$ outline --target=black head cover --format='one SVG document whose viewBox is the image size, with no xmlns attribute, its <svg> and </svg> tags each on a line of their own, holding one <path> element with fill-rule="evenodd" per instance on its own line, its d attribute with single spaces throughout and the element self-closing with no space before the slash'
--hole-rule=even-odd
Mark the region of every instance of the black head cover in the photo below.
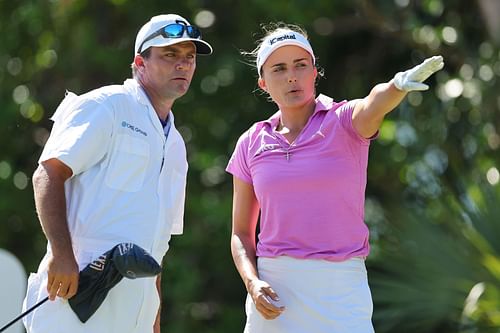
<svg viewBox="0 0 500 333">
<path fill-rule="evenodd" d="M 69 299 L 69 305 L 78 317 L 84 324 L 97 310 L 104 300 L 110 289 L 120 282 L 123 277 L 133 279 L 141 277 L 151 277 L 161 273 L 161 266 L 157 263 L 153 257 L 140 247 L 131 243 L 120 243 L 105 253 L 88 265 L 80 272 L 79 279 L 78 290 L 76 295 Z"/>
<path fill-rule="evenodd" d="M 123 276 L 130 279 L 155 276 L 161 272 L 161 267 L 152 256 L 149 255 L 143 248 L 131 243 L 122 243 L 114 247 L 117 249 L 113 252 L 112 259 L 115 266 L 121 274 Z"/>
</svg>

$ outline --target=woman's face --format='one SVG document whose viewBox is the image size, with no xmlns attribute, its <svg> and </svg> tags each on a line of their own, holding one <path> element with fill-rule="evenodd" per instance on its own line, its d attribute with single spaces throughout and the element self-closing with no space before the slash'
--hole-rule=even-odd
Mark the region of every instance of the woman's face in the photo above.
<svg viewBox="0 0 500 333">
<path fill-rule="evenodd" d="M 262 67 L 262 74 L 258 81 L 259 87 L 268 93 L 276 104 L 281 108 L 294 108 L 301 107 L 305 105 L 315 98 L 315 82 L 317 75 L 317 69 L 313 64 L 311 55 L 301 47 L 291 45 L 287 45 L 277 49 L 271 54 Z"/>
</svg>

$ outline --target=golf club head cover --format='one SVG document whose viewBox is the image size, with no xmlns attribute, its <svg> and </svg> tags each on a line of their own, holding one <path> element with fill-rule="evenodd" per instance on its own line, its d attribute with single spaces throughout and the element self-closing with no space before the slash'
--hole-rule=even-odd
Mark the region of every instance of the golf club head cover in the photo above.
<svg viewBox="0 0 500 333">
<path fill-rule="evenodd" d="M 131 243 L 120 243 L 89 264 L 80 272 L 79 279 L 78 290 L 76 295 L 69 299 L 69 304 L 82 323 L 85 323 L 98 309 L 105 299 L 110 289 L 120 282 L 124 276 L 131 279 L 142 277 L 151 277 L 161 273 L 161 266 L 157 263 L 153 257 L 140 247 Z"/>
<path fill-rule="evenodd" d="M 108 251 L 89 264 L 80 272 L 79 277 L 78 289 L 77 294 L 68 300 L 70 306 L 83 324 L 95 313 L 106 297 L 110 289 L 116 285 L 123 277 L 111 261 L 111 255 L 114 249 Z"/>
<path fill-rule="evenodd" d="M 161 272 L 162 268 L 148 252 L 139 246 L 132 243 L 122 243 L 117 245 L 115 250 L 112 256 L 112 260 L 115 266 L 121 274 L 123 276 L 130 279 L 145 277 L 151 277 L 157 275 Z"/>
</svg>

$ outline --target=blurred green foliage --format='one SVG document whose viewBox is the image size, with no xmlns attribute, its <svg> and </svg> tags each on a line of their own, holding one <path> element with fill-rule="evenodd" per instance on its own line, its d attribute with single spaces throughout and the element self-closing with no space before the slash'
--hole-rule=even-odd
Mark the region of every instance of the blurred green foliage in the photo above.
<svg viewBox="0 0 500 333">
<path fill-rule="evenodd" d="M 483 10 L 485 1 L 447 0 L 266 1 L 192 0 L 179 2 L 114 0 L 66 0 L 14 1 L 0 0 L 0 175 L 0 245 L 20 258 L 28 271 L 34 271 L 47 245 L 34 211 L 31 176 L 51 127 L 50 116 L 68 89 L 78 94 L 103 85 L 119 83 L 129 77 L 136 31 L 152 16 L 161 13 L 179 13 L 201 27 L 205 38 L 215 47 L 214 56 L 200 57 L 190 92 L 175 104 L 176 123 L 186 140 L 190 164 L 184 236 L 173 238 L 164 264 L 163 330 L 173 333 L 192 332 L 241 332 L 244 325 L 244 288 L 232 263 L 229 247 L 232 183 L 224 169 L 238 136 L 254 122 L 272 115 L 276 107 L 256 90 L 256 72 L 238 52 L 253 50 L 262 23 L 277 21 L 299 24 L 307 30 L 326 77 L 318 82 L 318 91 L 339 100 L 364 97 L 376 83 L 389 80 L 397 72 L 411 67 L 430 55 L 443 54 L 446 68 L 429 80 L 431 91 L 411 93 L 398 109 L 388 116 L 371 148 L 365 217 L 371 231 L 372 254 L 367 262 L 375 305 L 374 320 L 377 332 L 499 332 L 500 328 L 500 167 L 500 52 L 498 43 L 500 32 L 493 28 L 500 18 L 500 11 Z"/>
</svg>

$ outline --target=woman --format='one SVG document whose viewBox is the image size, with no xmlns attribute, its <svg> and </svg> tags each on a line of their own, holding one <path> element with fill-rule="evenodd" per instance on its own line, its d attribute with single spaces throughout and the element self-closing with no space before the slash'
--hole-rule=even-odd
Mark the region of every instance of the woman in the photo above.
<svg viewBox="0 0 500 333">
<path fill-rule="evenodd" d="M 443 67 L 442 57 L 432 57 L 413 69 L 399 73 L 389 82 L 376 85 L 367 97 L 358 100 L 337 102 L 322 94 L 316 97 L 315 84 L 318 74 L 313 50 L 304 31 L 297 27 L 283 25 L 268 32 L 253 53 L 256 57 L 259 87 L 268 94 L 280 110 L 267 120 L 256 123 L 240 137 L 227 169 L 233 176 L 234 186 L 231 248 L 234 261 L 248 292 L 246 304 L 247 319 L 245 332 L 315 332 L 365 333 L 374 331 L 371 321 L 372 303 L 364 261 L 369 252 L 368 229 L 364 222 L 364 201 L 369 143 L 376 135 L 384 116 L 396 107 L 409 91 L 429 89 L 422 82 L 432 74 Z M 260 230 L 257 246 L 254 235 L 260 213 Z"/>
</svg>

